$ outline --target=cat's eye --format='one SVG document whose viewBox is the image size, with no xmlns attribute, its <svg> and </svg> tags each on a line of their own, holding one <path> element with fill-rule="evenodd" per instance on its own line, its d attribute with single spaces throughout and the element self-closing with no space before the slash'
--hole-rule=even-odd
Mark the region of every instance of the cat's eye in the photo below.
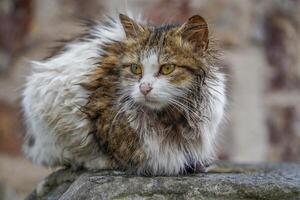
<svg viewBox="0 0 300 200">
<path fill-rule="evenodd" d="M 136 75 L 140 75 L 142 72 L 142 67 L 140 65 L 136 64 L 131 64 L 130 67 L 131 72 Z"/>
<path fill-rule="evenodd" d="M 161 74 L 166 75 L 170 74 L 171 73 L 175 70 L 176 66 L 177 65 L 171 64 L 164 64 L 166 65 L 162 65 L 160 71 Z"/>
</svg>

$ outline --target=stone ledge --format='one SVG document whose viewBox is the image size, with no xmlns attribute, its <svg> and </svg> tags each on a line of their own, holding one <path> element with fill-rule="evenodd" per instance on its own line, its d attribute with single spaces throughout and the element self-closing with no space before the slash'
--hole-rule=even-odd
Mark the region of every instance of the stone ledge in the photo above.
<svg viewBox="0 0 300 200">
<path fill-rule="evenodd" d="M 208 173 L 193 174 L 184 176 L 174 177 L 166 177 L 162 176 L 152 177 L 144 177 L 131 175 L 116 171 L 107 171 L 93 172 L 81 171 L 73 172 L 67 169 L 63 169 L 55 172 L 38 185 L 36 189 L 26 198 L 27 200 L 46 199 L 72 200 L 83 199 L 231 199 L 229 200 L 238 199 L 300 199 L 300 165 L 296 164 L 261 164 L 253 165 L 226 163 L 220 163 L 217 168 Z"/>
</svg>

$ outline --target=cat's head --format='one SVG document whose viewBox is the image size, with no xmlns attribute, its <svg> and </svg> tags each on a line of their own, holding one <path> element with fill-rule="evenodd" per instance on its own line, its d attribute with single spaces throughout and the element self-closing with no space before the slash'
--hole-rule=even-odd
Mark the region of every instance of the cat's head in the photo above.
<svg viewBox="0 0 300 200">
<path fill-rule="evenodd" d="M 159 110 L 171 104 L 179 106 L 184 102 L 184 98 L 187 98 L 187 94 L 195 84 L 200 84 L 195 79 L 206 70 L 204 62 L 205 54 L 208 48 L 208 27 L 206 22 L 201 16 L 197 15 L 191 17 L 182 25 L 168 25 L 157 27 L 148 27 L 138 23 L 126 16 L 121 14 L 120 21 L 123 27 L 126 37 L 125 41 L 122 43 L 123 49 L 123 54 L 120 58 L 121 84 L 124 93 L 132 99 L 135 103 L 152 109 Z"/>
</svg>

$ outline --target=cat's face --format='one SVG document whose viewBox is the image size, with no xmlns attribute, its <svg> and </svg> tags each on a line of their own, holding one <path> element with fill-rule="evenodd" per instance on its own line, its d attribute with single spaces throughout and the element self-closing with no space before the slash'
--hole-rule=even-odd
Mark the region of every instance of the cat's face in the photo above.
<svg viewBox="0 0 300 200">
<path fill-rule="evenodd" d="M 126 95 L 130 97 L 135 103 L 155 110 L 159 110 L 169 105 L 176 105 L 180 107 L 190 90 L 196 82 L 196 76 L 203 72 L 203 64 L 200 57 L 207 47 L 208 40 L 207 37 L 207 26 L 205 21 L 200 16 L 195 16 L 189 19 L 189 21 L 180 27 L 174 26 L 168 26 L 156 28 L 145 28 L 125 16 L 120 16 L 121 22 L 124 28 L 127 38 L 124 44 L 124 55 L 120 58 L 121 80 L 121 84 Z"/>
<path fill-rule="evenodd" d="M 184 96 L 193 83 L 195 72 L 186 65 L 191 63 L 184 63 L 186 64 L 181 66 L 177 56 L 168 51 L 164 52 L 154 48 L 152 49 L 147 49 L 126 54 L 122 60 L 122 85 L 129 90 L 128 91 L 136 103 L 143 105 L 156 110 L 160 109 L 175 101 L 176 101 L 175 97 Z"/>
</svg>

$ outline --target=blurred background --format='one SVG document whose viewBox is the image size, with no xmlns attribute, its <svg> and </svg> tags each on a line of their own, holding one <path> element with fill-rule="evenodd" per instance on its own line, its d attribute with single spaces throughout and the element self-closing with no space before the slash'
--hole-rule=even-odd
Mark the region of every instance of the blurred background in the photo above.
<svg viewBox="0 0 300 200">
<path fill-rule="evenodd" d="M 224 69 L 228 75 L 228 90 L 229 102 L 227 110 L 227 122 L 221 129 L 223 136 L 219 155 L 219 159 L 241 162 L 300 162 L 300 10 L 300 0 L 156 0 L 129 0 L 125 1 L 115 0 L 0 0 L 0 199 L 23 199 L 41 179 L 51 172 L 51 170 L 33 165 L 23 157 L 20 147 L 24 130 L 20 105 L 21 90 L 26 76 L 31 71 L 27 59 L 40 60 L 46 56 L 50 48 L 56 45 L 55 40 L 69 38 L 83 31 L 78 22 L 82 18 L 100 18 L 104 14 L 110 14 L 115 15 L 118 11 L 123 12 L 128 8 L 135 13 L 140 13 L 155 24 L 174 22 L 182 22 L 194 14 L 199 14 L 206 18 L 210 25 L 210 33 L 219 41 L 223 54 L 222 59 Z"/>
</svg>

